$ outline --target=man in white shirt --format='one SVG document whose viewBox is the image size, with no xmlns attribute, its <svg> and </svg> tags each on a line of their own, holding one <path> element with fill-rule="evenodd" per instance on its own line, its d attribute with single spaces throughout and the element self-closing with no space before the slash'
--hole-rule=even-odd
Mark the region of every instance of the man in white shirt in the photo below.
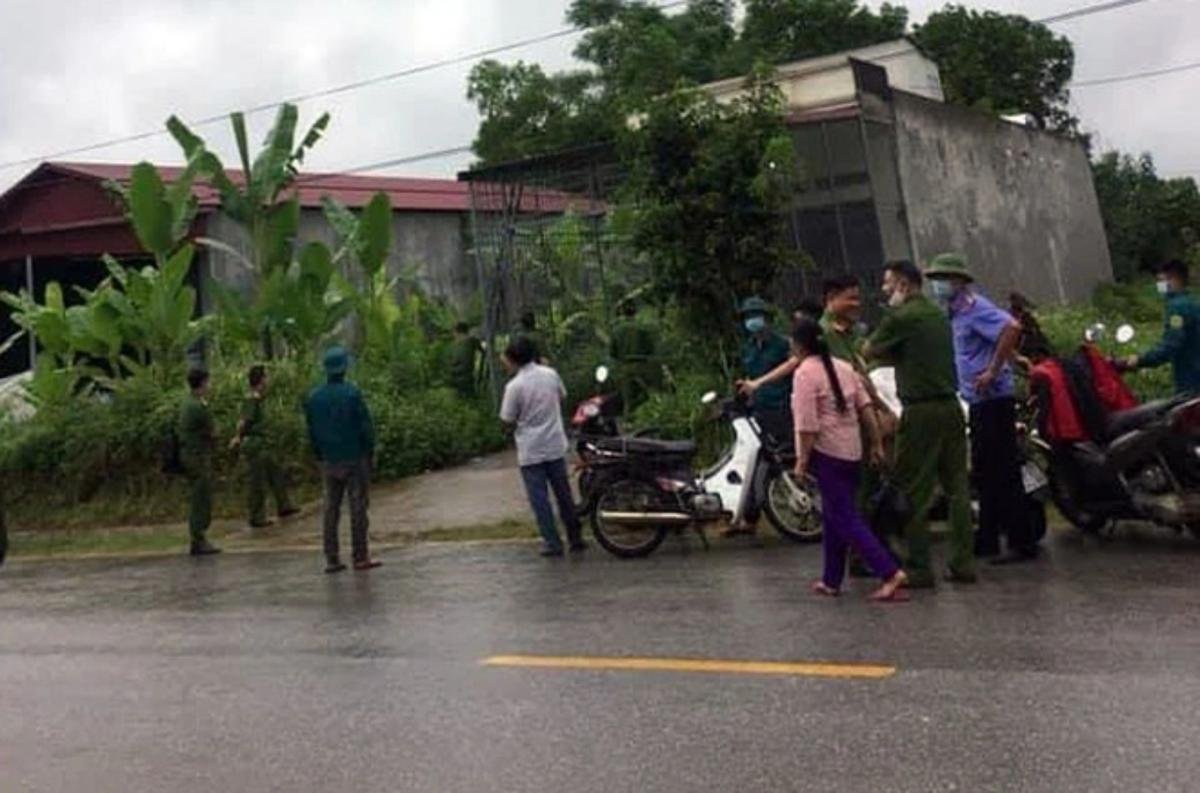
<svg viewBox="0 0 1200 793">
<path fill-rule="evenodd" d="M 569 445 L 563 425 L 561 401 L 566 391 L 557 371 L 538 363 L 539 352 L 530 338 L 517 336 L 501 357 L 505 366 L 513 376 L 506 386 L 500 413 L 500 419 L 514 430 L 522 478 L 543 540 L 542 557 L 561 557 L 564 553 L 562 541 L 556 527 L 548 490 L 553 490 L 560 517 L 565 525 L 571 552 L 585 550 L 580 523 L 575 511 L 565 458 Z"/>
</svg>

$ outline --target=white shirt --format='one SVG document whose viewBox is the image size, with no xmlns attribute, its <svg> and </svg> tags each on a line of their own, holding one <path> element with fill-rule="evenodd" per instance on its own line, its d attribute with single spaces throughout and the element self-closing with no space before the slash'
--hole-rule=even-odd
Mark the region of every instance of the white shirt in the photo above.
<svg viewBox="0 0 1200 793">
<path fill-rule="evenodd" d="M 500 412 L 501 421 L 516 425 L 515 435 L 519 464 L 523 467 L 558 460 L 565 456 L 569 446 L 562 419 L 561 400 L 566 394 L 565 387 L 556 371 L 540 364 L 530 363 L 519 370 L 506 386 Z"/>
</svg>

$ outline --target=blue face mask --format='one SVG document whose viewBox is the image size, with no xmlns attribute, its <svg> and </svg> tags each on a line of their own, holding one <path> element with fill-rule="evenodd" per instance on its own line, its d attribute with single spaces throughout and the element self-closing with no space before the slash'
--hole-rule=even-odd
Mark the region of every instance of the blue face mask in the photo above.
<svg viewBox="0 0 1200 793">
<path fill-rule="evenodd" d="M 930 279 L 930 292 L 934 299 L 941 304 L 948 304 L 953 298 L 955 294 L 955 286 L 948 281 L 939 279 Z"/>
<path fill-rule="evenodd" d="M 766 320 L 764 316 L 759 315 L 748 317 L 744 322 L 744 326 L 749 333 L 758 333 L 762 331 L 766 328 Z"/>
</svg>

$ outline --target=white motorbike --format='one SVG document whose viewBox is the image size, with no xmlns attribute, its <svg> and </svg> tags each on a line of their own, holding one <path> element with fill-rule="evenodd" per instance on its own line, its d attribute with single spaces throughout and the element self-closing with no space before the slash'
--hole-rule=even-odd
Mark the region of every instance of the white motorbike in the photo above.
<svg viewBox="0 0 1200 793">
<path fill-rule="evenodd" d="M 671 531 L 695 530 L 708 547 L 703 526 L 723 520 L 734 523 L 743 519 L 750 505 L 756 477 L 762 484 L 764 512 L 779 534 L 799 542 L 813 542 L 821 538 L 821 507 L 815 489 L 792 480 L 788 450 L 764 432 L 741 397 L 720 401 L 719 418 L 732 424 L 735 439 L 713 466 L 696 474 L 691 464 L 698 448 L 693 441 L 665 441 L 639 437 L 602 438 L 596 442 L 597 454 L 591 461 L 596 500 L 591 522 L 596 540 L 608 551 L 622 558 L 644 557 L 654 551 Z M 704 404 L 717 405 L 717 395 L 709 392 L 703 399 Z"/>
</svg>

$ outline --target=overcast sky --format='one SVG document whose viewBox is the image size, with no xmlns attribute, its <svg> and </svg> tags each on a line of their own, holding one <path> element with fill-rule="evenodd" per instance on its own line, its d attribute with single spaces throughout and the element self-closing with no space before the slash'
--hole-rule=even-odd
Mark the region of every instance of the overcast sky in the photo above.
<svg viewBox="0 0 1200 793">
<path fill-rule="evenodd" d="M 0 162 L 37 157 L 118 137 L 158 129 L 169 114 L 198 119 L 560 30 L 568 0 L 115 0 L 0 0 Z M 339 170 L 470 143 L 477 123 L 476 109 L 465 100 L 467 63 L 301 104 L 302 124 L 327 109 L 334 115 L 331 127 L 306 168 L 310 170 Z M 1153 152 L 1163 174 L 1200 176 L 1199 70 L 1122 84 L 1081 88 L 1073 96 L 1074 109 L 1101 147 Z M 1200 61 L 1200 0 L 1151 0 L 1129 7 L 1054 25 L 1076 44 L 1076 79 L 1089 80 Z M 63 158 L 104 162 L 178 161 L 178 148 L 164 136 Z M 966 5 L 1041 17 L 1099 2 L 1095 0 L 994 0 Z M 552 69 L 570 65 L 576 35 L 502 54 L 500 59 L 537 61 Z M 451 177 L 470 161 L 467 154 L 403 166 L 392 173 Z M 226 121 L 198 129 L 231 164 L 236 160 Z M 943 5 L 942 0 L 908 0 L 914 22 Z M 0 189 L 6 188 L 34 166 L 0 169 Z M 253 139 L 259 141 L 273 114 L 252 117 Z"/>
</svg>

